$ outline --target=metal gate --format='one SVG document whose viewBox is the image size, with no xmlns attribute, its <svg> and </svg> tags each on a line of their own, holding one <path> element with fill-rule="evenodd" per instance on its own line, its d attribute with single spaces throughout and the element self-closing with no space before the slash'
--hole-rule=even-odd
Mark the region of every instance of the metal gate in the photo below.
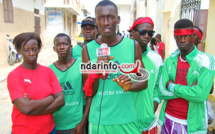
<svg viewBox="0 0 215 134">
<path fill-rule="evenodd" d="M 190 20 L 193 21 L 193 22 L 195 26 L 199 26 L 199 18 L 200 14 L 201 0 L 182 0 L 181 9 L 181 19 L 185 19 L 185 18 Z"/>
</svg>

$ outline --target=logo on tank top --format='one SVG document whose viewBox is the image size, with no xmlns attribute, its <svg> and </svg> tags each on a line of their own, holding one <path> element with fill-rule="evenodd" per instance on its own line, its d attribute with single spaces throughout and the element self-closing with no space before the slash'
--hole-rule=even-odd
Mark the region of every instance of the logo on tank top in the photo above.
<svg viewBox="0 0 215 134">
<path fill-rule="evenodd" d="M 70 85 L 69 81 L 67 81 L 66 84 L 63 85 L 63 89 L 64 95 L 71 95 L 75 94 L 74 88 L 73 90 L 71 83 Z"/>
<path fill-rule="evenodd" d="M 108 74 L 109 78 L 107 79 L 112 79 L 116 77 L 117 76 L 117 77 L 122 74 L 127 75 L 128 75 L 129 78 L 135 81 L 141 82 L 142 81 L 146 81 L 149 77 L 150 75 L 148 71 L 143 68 L 141 68 L 141 61 L 137 59 L 136 64 L 132 63 L 121 63 L 120 65 L 118 61 L 113 62 L 113 61 L 108 62 L 110 63 L 99 62 L 101 63 L 94 63 L 90 62 L 86 63 L 81 63 L 80 66 L 80 73 L 85 74 Z M 115 73 L 116 75 L 114 75 Z M 113 76 L 110 76 L 111 75 Z"/>
</svg>

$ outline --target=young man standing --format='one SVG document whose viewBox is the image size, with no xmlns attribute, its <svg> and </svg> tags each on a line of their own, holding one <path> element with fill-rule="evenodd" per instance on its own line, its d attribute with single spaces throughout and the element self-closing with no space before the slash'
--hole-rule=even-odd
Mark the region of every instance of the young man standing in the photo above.
<svg viewBox="0 0 215 134">
<path fill-rule="evenodd" d="M 194 41 L 194 46 L 195 44 L 198 49 L 198 44 L 201 42 L 203 34 L 202 30 L 198 27 L 196 26 L 194 26 L 194 38 L 193 36 L 194 40 L 193 43 Z"/>
<path fill-rule="evenodd" d="M 130 78 L 126 75 L 121 75 L 119 71 L 116 75 L 108 74 L 107 79 L 96 78 L 93 84 L 93 98 L 90 110 L 89 121 L 90 122 L 89 129 L 89 133 L 109 134 L 136 134 L 141 133 L 136 122 L 137 118 L 134 107 L 133 97 L 133 93 L 129 91 L 139 91 L 145 89 L 147 86 L 147 80 L 144 82 L 137 82 L 133 83 Z M 99 63 L 101 62 L 108 63 L 110 59 L 111 61 L 120 63 L 135 63 L 135 61 L 139 60 L 143 69 L 144 66 L 142 60 L 141 49 L 139 44 L 133 40 L 120 36 L 116 35 L 116 28 L 120 21 L 116 5 L 110 1 L 106 0 L 98 3 L 95 8 L 95 17 L 96 15 L 95 23 L 98 27 L 101 35 L 101 38 L 95 40 L 89 43 L 83 47 L 82 52 L 83 63 L 87 63 L 90 61 Z M 110 52 L 112 57 L 97 57 L 96 51 L 102 43 L 106 43 L 110 48 Z M 87 78 L 87 75 L 84 75 L 85 79 Z"/>
<path fill-rule="evenodd" d="M 141 128 L 142 132 L 142 134 L 157 134 L 157 125 L 155 113 L 160 102 L 157 91 L 158 86 L 155 87 L 156 82 L 159 77 L 157 76 L 160 76 L 163 64 L 162 60 L 160 55 L 154 51 L 149 49 L 147 45 L 151 40 L 154 33 L 153 28 L 154 30 L 154 24 L 150 17 L 143 17 L 136 20 L 131 28 L 132 30 L 132 34 L 135 40 L 140 44 L 142 52 L 142 60 L 144 64 L 145 68 L 150 74 L 150 76 L 148 80 L 148 86 L 145 90 L 135 93 L 134 92 L 134 97 L 135 109 L 137 113 L 138 118 L 138 122 Z"/>
<path fill-rule="evenodd" d="M 165 60 L 163 69 L 159 85 L 160 86 L 159 95 L 160 99 L 164 99 L 163 105 L 161 111 L 159 119 L 159 123 L 162 127 L 161 132 L 163 134 L 179 133 L 188 134 L 207 133 L 208 117 L 207 112 L 207 99 L 213 83 L 214 77 L 214 57 L 208 54 L 198 51 L 196 47 L 193 44 L 194 27 L 192 22 L 187 19 L 181 19 L 175 23 L 174 28 L 174 36 L 177 45 L 179 49 L 173 53 Z"/>
<path fill-rule="evenodd" d="M 83 134 L 84 132 L 84 127 L 86 124 L 87 120 L 88 119 L 84 117 L 82 121 L 83 113 L 83 104 L 82 75 L 80 72 L 80 68 L 79 68 L 81 61 L 74 59 L 71 52 L 72 50 L 71 40 L 69 36 L 65 34 L 62 33 L 55 36 L 54 41 L 54 48 L 53 46 L 54 51 L 58 54 L 58 60 L 49 66 L 55 73 L 63 90 L 65 101 L 65 105 L 55 112 L 53 114 L 56 130 L 56 134 L 67 134 L 78 133 Z"/>
<path fill-rule="evenodd" d="M 72 53 L 73 58 L 77 59 L 82 61 L 82 47 L 93 40 L 96 39 L 97 30 L 94 22 L 94 18 L 90 17 L 85 18 L 83 21 L 82 19 L 81 28 L 81 32 L 83 36 L 84 40 L 84 43 L 76 46 L 73 48 Z"/>
<path fill-rule="evenodd" d="M 162 58 L 164 62 L 165 54 L 165 46 L 164 42 L 162 42 L 161 38 L 161 34 L 157 34 L 155 38 L 157 43 L 156 47 L 157 47 L 158 52 Z"/>
</svg>

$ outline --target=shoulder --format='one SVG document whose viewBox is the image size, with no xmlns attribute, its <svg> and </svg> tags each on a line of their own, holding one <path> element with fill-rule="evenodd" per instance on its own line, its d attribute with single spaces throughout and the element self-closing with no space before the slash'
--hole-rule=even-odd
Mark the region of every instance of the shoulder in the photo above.
<svg viewBox="0 0 215 134">
<path fill-rule="evenodd" d="M 14 77 L 20 74 L 19 72 L 21 71 L 21 65 L 17 67 L 8 74 L 8 79 L 10 77 Z"/>
<path fill-rule="evenodd" d="M 49 67 L 43 66 L 44 65 L 39 65 L 41 72 L 41 73 L 48 74 L 52 75 L 55 74 L 53 70 Z M 50 66 L 51 66 L 51 65 L 50 64 Z"/>
<path fill-rule="evenodd" d="M 213 56 L 209 54 L 204 52 L 198 51 L 198 53 L 196 57 L 194 58 L 196 62 L 197 61 L 200 65 L 201 63 L 201 66 L 203 66 L 211 70 L 214 70 L 215 68 L 214 69 L 215 60 Z"/>
<path fill-rule="evenodd" d="M 165 45 L 165 44 L 162 40 L 160 43 L 161 45 Z"/>
<path fill-rule="evenodd" d="M 149 50 L 148 54 L 146 55 L 150 57 L 150 59 L 153 59 L 151 60 L 156 61 L 156 64 L 163 65 L 163 61 L 160 55 L 154 51 L 153 50 Z"/>
</svg>

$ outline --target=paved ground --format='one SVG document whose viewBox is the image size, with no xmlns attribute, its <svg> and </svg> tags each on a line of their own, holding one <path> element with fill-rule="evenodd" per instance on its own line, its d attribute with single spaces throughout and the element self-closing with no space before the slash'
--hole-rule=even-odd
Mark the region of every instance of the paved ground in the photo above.
<svg viewBox="0 0 215 134">
<path fill-rule="evenodd" d="M 22 63 L 16 63 L 12 66 L 6 65 L 1 65 L 0 68 L 0 134 L 10 134 L 11 130 L 12 123 L 11 120 L 12 105 L 7 88 L 7 80 L 6 80 L 8 73 Z M 38 62 L 42 65 L 48 66 L 49 65 L 55 61 L 57 60 L 57 56 L 55 52 L 53 50 L 52 45 L 48 45 L 42 49 L 39 55 Z"/>
</svg>

